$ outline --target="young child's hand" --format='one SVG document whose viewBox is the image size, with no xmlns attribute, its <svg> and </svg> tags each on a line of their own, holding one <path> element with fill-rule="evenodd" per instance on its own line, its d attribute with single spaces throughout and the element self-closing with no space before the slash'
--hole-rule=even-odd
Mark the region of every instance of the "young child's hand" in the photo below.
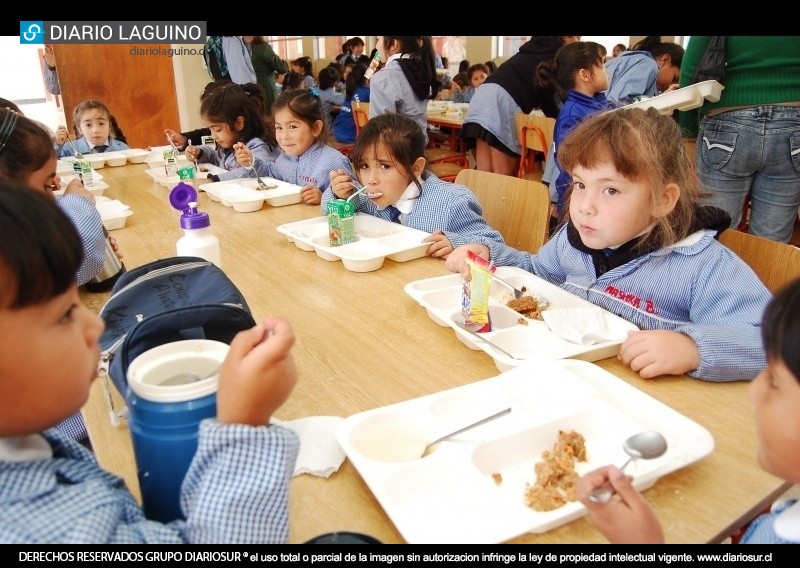
<svg viewBox="0 0 800 568">
<path fill-rule="evenodd" d="M 186 137 L 175 131 L 171 129 L 165 129 L 165 133 L 169 139 L 177 148 L 182 149 L 187 145 L 188 141 Z"/>
<path fill-rule="evenodd" d="M 681 375 L 698 368 L 700 364 L 700 355 L 696 344 L 691 337 L 680 332 L 665 330 L 650 330 L 646 331 L 630 331 L 621 348 L 617 358 L 643 378 L 651 378 L 666 375 Z"/>
<path fill-rule="evenodd" d="M 444 234 L 442 230 L 436 230 L 431 236 L 426 238 L 423 242 L 429 242 L 431 244 L 426 251 L 426 255 L 437 258 L 447 258 L 454 250 L 451 242 L 448 237 Z"/>
<path fill-rule="evenodd" d="M 345 199 L 351 195 L 354 191 L 354 187 L 352 177 L 345 170 L 339 169 L 330 172 L 331 190 L 336 197 L 340 199 Z"/>
<path fill-rule="evenodd" d="M 314 185 L 309 185 L 302 188 L 301 192 L 301 196 L 302 202 L 308 205 L 319 205 L 321 202 L 322 194 L 322 190 Z"/>
<path fill-rule="evenodd" d="M 217 420 L 222 423 L 235 423 L 255 426 L 268 425 L 271 416 L 287 399 L 297 381 L 296 367 L 290 351 L 295 341 L 292 327 L 284 318 L 270 317 L 266 321 L 236 335 L 230 345 L 230 349 L 221 368 L 217 398 Z"/>
<path fill-rule="evenodd" d="M 114 236 L 113 236 L 109 234 L 108 239 L 112 247 L 117 256 L 120 260 L 124 257 L 123 256 L 120 252 L 120 248 L 118 243 Z"/>
<path fill-rule="evenodd" d="M 93 204 L 97 201 L 96 200 L 94 194 L 83 186 L 80 178 L 76 177 L 68 184 L 64 191 L 64 195 L 78 195 L 88 200 Z"/>
<path fill-rule="evenodd" d="M 645 499 L 631 485 L 632 477 L 624 475 L 619 468 L 612 466 L 605 466 L 585 474 L 579 479 L 577 490 L 578 499 L 587 508 L 589 518 L 610 542 L 615 544 L 650 543 L 664 543 L 664 538 L 662 528 L 653 510 Z M 594 490 L 609 484 L 617 494 L 607 503 L 596 503 L 589 499 L 589 494 Z"/>
<path fill-rule="evenodd" d="M 56 143 L 60 146 L 64 145 L 68 139 L 68 132 L 65 126 L 61 125 L 56 129 L 55 137 Z"/>
<path fill-rule="evenodd" d="M 201 148 L 194 146 L 189 146 L 185 149 L 184 153 L 187 159 L 191 162 L 197 162 L 202 152 Z"/>
<path fill-rule="evenodd" d="M 237 161 L 241 166 L 249 168 L 253 167 L 254 164 L 252 152 L 250 150 L 245 144 L 241 142 L 236 142 L 233 146 L 235 153 L 235 157 Z"/>
<path fill-rule="evenodd" d="M 475 243 L 469 243 L 455 248 L 446 258 L 446 267 L 453 272 L 463 273 L 465 266 L 468 252 L 472 251 L 478 255 L 486 259 L 490 259 L 490 252 L 488 247 L 484 245 Z"/>
</svg>

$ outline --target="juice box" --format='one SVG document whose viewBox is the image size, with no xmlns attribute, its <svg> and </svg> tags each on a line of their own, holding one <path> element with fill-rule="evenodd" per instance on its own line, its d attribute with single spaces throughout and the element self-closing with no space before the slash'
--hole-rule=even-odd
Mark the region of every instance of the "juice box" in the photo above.
<svg viewBox="0 0 800 568">
<path fill-rule="evenodd" d="M 177 151 L 173 148 L 163 151 L 163 158 L 165 162 L 165 172 L 167 176 L 172 176 L 177 175 L 178 164 L 177 163 Z"/>
<path fill-rule="evenodd" d="M 193 163 L 189 165 L 182 166 L 177 169 L 177 174 L 182 182 L 188 183 L 188 184 L 196 187 L 196 167 Z"/>
<path fill-rule="evenodd" d="M 91 164 L 88 159 L 75 157 L 73 164 L 73 173 L 81 180 L 83 187 L 91 187 L 93 184 L 93 174 Z"/>
<path fill-rule="evenodd" d="M 339 199 L 328 202 L 328 221 L 330 242 L 330 246 L 336 246 L 345 245 L 356 241 L 354 217 L 355 213 L 355 205 L 350 201 Z"/>
</svg>

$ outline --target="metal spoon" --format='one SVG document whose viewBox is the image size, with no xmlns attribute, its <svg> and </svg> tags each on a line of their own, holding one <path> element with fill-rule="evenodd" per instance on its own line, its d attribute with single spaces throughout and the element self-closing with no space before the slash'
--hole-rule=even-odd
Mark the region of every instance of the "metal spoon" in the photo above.
<svg viewBox="0 0 800 568">
<path fill-rule="evenodd" d="M 656 431 L 651 430 L 636 434 L 627 439 L 623 444 L 623 449 L 630 457 L 620 468 L 622 471 L 632 461 L 636 459 L 653 459 L 661 456 L 667 451 L 667 442 L 663 435 Z M 589 495 L 590 500 L 597 503 L 606 503 L 610 501 L 615 492 L 609 485 L 593 490 Z"/>
<path fill-rule="evenodd" d="M 205 380 L 219 374 L 221 367 L 221 362 L 211 371 L 202 377 L 195 373 L 187 371 L 172 376 L 160 383 L 160 386 L 171 386 L 189 384 Z"/>
<path fill-rule="evenodd" d="M 493 420 L 510 413 L 512 409 L 510 407 L 468 425 L 464 427 L 439 438 L 429 443 L 424 450 L 421 457 L 429 455 L 438 444 L 445 440 Z"/>
</svg>

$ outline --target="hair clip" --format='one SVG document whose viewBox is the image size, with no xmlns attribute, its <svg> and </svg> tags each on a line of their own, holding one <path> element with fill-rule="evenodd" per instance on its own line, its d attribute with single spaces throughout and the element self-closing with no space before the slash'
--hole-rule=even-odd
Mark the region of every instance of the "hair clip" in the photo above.
<svg viewBox="0 0 800 568">
<path fill-rule="evenodd" d="M 308 90 L 309 94 L 313 97 L 319 100 L 320 99 L 320 95 L 318 89 L 315 87 L 309 87 Z"/>
</svg>

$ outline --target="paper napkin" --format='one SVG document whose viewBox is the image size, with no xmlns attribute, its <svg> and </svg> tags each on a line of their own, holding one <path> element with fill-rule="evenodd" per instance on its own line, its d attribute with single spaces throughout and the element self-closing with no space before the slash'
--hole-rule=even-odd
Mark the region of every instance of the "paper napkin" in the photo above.
<svg viewBox="0 0 800 568">
<path fill-rule="evenodd" d="M 282 421 L 272 418 L 273 422 L 296 431 L 300 439 L 300 448 L 294 471 L 294 476 L 306 473 L 316 476 L 327 478 L 332 474 L 337 471 L 347 456 L 335 437 L 336 428 L 343 418 L 335 416 L 313 416 L 289 421 Z"/>
<path fill-rule="evenodd" d="M 600 307 L 583 307 L 581 308 L 549 309 L 542 311 L 542 316 L 549 329 L 556 335 L 567 341 L 581 345 L 591 345 L 619 339 L 610 331 L 605 313 Z"/>
</svg>

